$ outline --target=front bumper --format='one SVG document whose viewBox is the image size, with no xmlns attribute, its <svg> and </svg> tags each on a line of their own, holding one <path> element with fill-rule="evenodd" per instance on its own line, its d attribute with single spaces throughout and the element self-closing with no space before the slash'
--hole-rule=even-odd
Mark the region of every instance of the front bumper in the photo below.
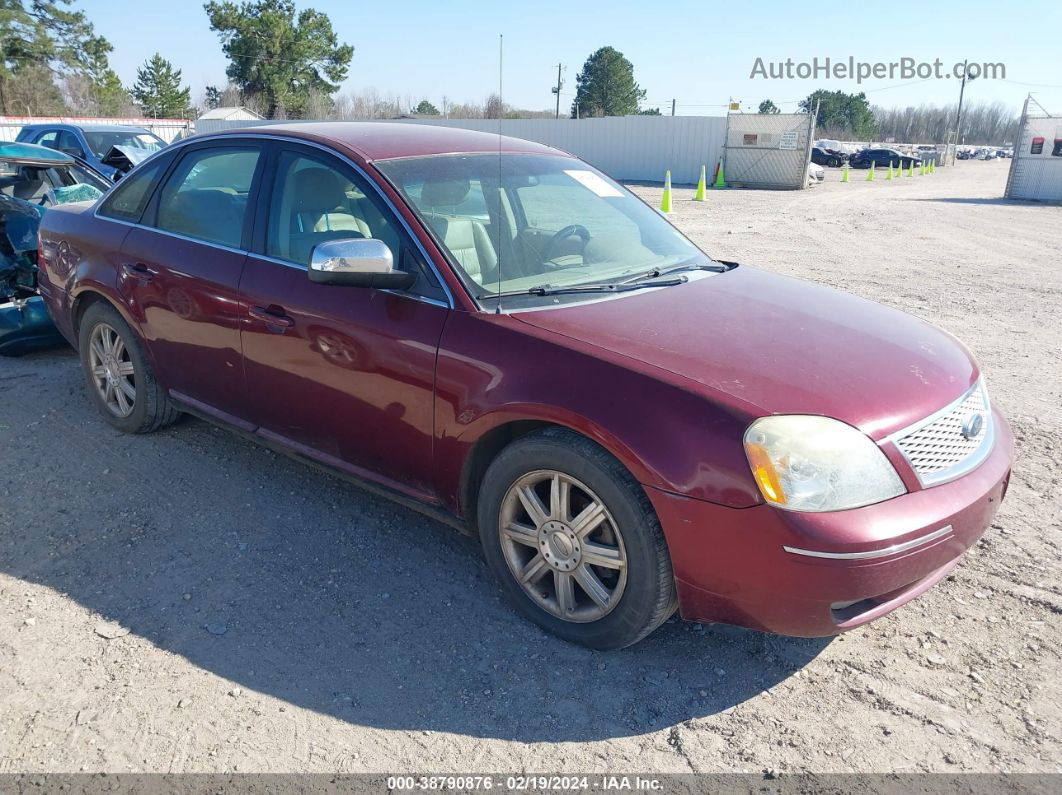
<svg viewBox="0 0 1062 795">
<path fill-rule="evenodd" d="M 922 594 L 946 576 L 987 529 L 1007 489 L 1013 455 L 1013 436 L 1003 416 L 994 411 L 996 438 L 992 452 L 979 467 L 955 481 L 912 492 L 875 505 L 831 513 L 802 513 L 780 510 L 767 505 L 735 509 L 647 487 L 667 539 L 675 573 L 681 615 L 688 620 L 723 622 L 786 635 L 813 637 L 834 635 L 882 616 Z"/>
</svg>

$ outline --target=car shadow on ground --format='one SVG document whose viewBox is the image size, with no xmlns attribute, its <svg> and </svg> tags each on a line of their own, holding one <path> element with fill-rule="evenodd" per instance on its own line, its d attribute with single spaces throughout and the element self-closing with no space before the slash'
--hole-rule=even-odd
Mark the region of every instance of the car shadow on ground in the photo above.
<svg viewBox="0 0 1062 795">
<path fill-rule="evenodd" d="M 1045 202 L 1028 201 L 1002 198 L 960 197 L 936 197 L 932 198 L 917 198 L 912 200 L 921 202 L 944 203 L 971 205 L 1002 206 L 1019 207 L 1032 207 L 1043 206 Z"/>
<path fill-rule="evenodd" d="M 605 654 L 569 645 L 525 622 L 503 600 L 473 541 L 438 522 L 193 419 L 151 436 L 124 436 L 105 425 L 87 405 L 74 355 L 49 353 L 19 364 L 26 372 L 8 381 L 3 400 L 20 411 L 7 422 L 31 424 L 30 433 L 5 433 L 7 523 L 0 539 L 0 572 L 53 589 L 158 646 L 232 683 L 354 724 L 389 729 L 426 730 L 525 741 L 585 741 L 645 733 L 728 709 L 787 678 L 821 652 L 829 641 L 788 639 L 719 626 L 698 627 L 673 619 L 635 647 Z M 98 618 L 85 617 L 85 645 L 107 643 L 92 633 Z"/>
</svg>

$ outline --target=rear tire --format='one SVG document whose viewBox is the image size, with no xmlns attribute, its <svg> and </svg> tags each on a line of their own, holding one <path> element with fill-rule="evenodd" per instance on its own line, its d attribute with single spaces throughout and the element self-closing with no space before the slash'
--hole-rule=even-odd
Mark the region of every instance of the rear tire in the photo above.
<svg viewBox="0 0 1062 795">
<path fill-rule="evenodd" d="M 638 642 L 673 614 L 677 605 L 671 560 L 659 521 L 641 486 L 612 455 L 586 438 L 564 429 L 552 428 L 524 436 L 505 448 L 489 466 L 481 486 L 478 502 L 478 527 L 487 562 L 514 606 L 529 619 L 567 641 L 597 649 L 618 649 Z"/>
<path fill-rule="evenodd" d="M 140 340 L 114 307 L 101 302 L 90 306 L 82 317 L 79 330 L 79 351 L 89 397 L 107 422 L 117 429 L 129 433 L 149 433 L 173 423 L 181 415 L 156 379 Z"/>
</svg>

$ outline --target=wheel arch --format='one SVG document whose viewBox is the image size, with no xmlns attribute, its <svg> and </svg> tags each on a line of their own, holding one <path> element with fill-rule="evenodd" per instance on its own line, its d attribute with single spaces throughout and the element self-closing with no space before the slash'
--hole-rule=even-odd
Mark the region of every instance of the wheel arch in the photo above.
<svg viewBox="0 0 1062 795">
<path fill-rule="evenodd" d="M 131 313 L 128 306 L 116 295 L 112 293 L 103 286 L 95 283 L 85 286 L 76 293 L 71 301 L 70 318 L 72 326 L 73 346 L 76 351 L 79 347 L 81 322 L 85 314 L 92 305 L 103 303 L 116 311 L 139 339 L 144 353 L 152 367 L 156 367 L 154 351 L 145 339 L 138 321 Z"/>
<path fill-rule="evenodd" d="M 618 461 L 637 483 L 656 482 L 660 479 L 644 467 L 638 456 L 616 437 L 584 418 L 564 417 L 552 413 L 542 414 L 529 412 L 524 415 L 506 412 L 504 417 L 489 416 L 480 419 L 486 424 L 465 436 L 472 438 L 462 462 L 457 494 L 457 511 L 475 532 L 479 489 L 489 465 L 509 444 L 531 433 L 550 428 L 559 428 L 578 435 L 596 444 Z"/>
<path fill-rule="evenodd" d="M 104 303 L 117 311 L 124 321 L 141 337 L 139 324 L 119 298 L 100 286 L 90 285 L 84 287 L 75 294 L 71 302 L 70 316 L 73 333 L 75 340 L 79 339 L 81 323 L 84 315 L 91 306 L 98 303 Z"/>
</svg>

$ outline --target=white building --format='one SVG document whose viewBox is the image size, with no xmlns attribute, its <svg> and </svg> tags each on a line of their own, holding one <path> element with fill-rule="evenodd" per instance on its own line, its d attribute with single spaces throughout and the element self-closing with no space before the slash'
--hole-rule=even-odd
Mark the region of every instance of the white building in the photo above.
<svg viewBox="0 0 1062 795">
<path fill-rule="evenodd" d="M 246 121 L 263 120 L 262 116 L 247 108 L 242 106 L 235 106 L 233 107 L 221 107 L 215 108 L 199 116 L 197 121 L 201 121 L 205 120 L 212 121 L 216 120 L 225 121 Z"/>
</svg>

